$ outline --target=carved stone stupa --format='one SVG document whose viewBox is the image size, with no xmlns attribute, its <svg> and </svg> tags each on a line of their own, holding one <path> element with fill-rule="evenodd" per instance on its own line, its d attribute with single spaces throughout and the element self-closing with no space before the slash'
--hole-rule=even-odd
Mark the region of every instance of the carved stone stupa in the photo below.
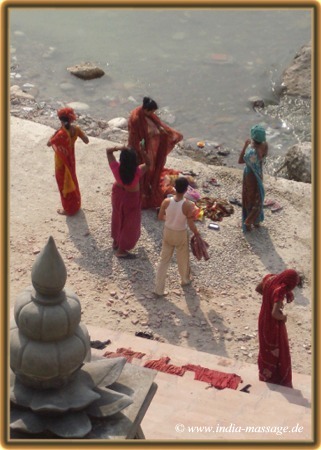
<svg viewBox="0 0 321 450">
<path fill-rule="evenodd" d="M 64 288 L 67 277 L 66 267 L 51 236 L 47 244 L 37 257 L 32 268 L 32 285 L 26 289 L 17 297 L 14 309 L 14 319 L 10 332 L 10 365 L 11 369 L 10 386 L 10 429 L 19 432 L 38 435 L 47 434 L 65 438 L 80 438 L 86 436 L 92 428 L 91 418 L 106 418 L 122 410 L 132 403 L 131 397 L 107 388 L 118 379 L 126 362 L 125 358 L 106 359 L 90 362 L 90 339 L 86 326 L 81 323 L 81 306 L 78 297 L 72 292 Z"/>
</svg>

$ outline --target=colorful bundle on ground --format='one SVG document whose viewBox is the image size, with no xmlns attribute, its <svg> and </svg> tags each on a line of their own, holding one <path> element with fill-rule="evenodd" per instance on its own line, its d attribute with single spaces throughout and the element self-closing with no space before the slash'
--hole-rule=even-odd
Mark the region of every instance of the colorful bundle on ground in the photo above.
<svg viewBox="0 0 321 450">
<path fill-rule="evenodd" d="M 204 216 L 214 221 L 222 221 L 223 217 L 227 217 L 234 213 L 234 208 L 229 201 L 219 198 L 203 197 L 196 202 L 196 206 L 204 211 Z"/>
</svg>

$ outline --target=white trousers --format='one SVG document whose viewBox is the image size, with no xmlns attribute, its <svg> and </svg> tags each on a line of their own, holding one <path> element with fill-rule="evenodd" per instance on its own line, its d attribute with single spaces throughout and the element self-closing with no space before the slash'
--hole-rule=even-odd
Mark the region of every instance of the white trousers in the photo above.
<svg viewBox="0 0 321 450">
<path fill-rule="evenodd" d="M 187 230 L 178 231 L 169 229 L 164 226 L 162 247 L 159 264 L 157 268 L 156 279 L 155 293 L 159 295 L 163 295 L 165 290 L 165 284 L 167 272 L 169 266 L 175 249 L 176 251 L 176 257 L 182 285 L 190 283 L 189 243 L 189 236 Z"/>
</svg>

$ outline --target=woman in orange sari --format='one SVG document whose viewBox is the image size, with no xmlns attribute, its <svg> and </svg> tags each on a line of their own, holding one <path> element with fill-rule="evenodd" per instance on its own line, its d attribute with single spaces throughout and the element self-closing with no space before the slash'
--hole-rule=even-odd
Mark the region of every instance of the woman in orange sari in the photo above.
<svg viewBox="0 0 321 450">
<path fill-rule="evenodd" d="M 258 365 L 260 381 L 268 382 L 285 386 L 292 388 L 292 376 L 291 359 L 286 325 L 287 317 L 283 312 L 284 305 L 283 302 L 285 298 L 287 303 L 293 302 L 294 297 L 292 291 L 296 286 L 300 284 L 300 278 L 298 274 L 295 270 L 289 269 L 277 274 L 269 274 L 265 276 L 260 284 L 256 287 L 256 291 L 262 295 L 262 303 L 258 323 L 259 345 Z"/>
<path fill-rule="evenodd" d="M 65 215 L 73 215 L 77 213 L 81 206 L 81 197 L 76 172 L 76 165 L 74 144 L 79 136 L 86 145 L 90 141 L 85 133 L 77 126 L 71 123 L 77 119 L 73 108 L 66 107 L 58 110 L 57 114 L 61 122 L 61 128 L 48 140 L 47 145 L 53 147 L 55 154 L 55 174 L 61 198 L 62 208 L 58 208 L 57 213 Z"/>
<path fill-rule="evenodd" d="M 164 168 L 167 156 L 172 150 L 177 143 L 183 139 L 183 135 L 162 122 L 155 113 L 158 108 L 157 103 L 148 97 L 144 97 L 142 106 L 138 107 L 131 112 L 128 123 L 129 138 L 128 139 L 128 146 L 136 150 L 138 157 L 138 163 L 140 164 L 144 162 L 142 155 L 143 150 L 145 150 L 150 160 L 150 168 L 141 181 L 142 208 L 145 209 L 159 207 L 164 199 L 164 193 L 161 186 L 161 179 L 165 172 Z"/>
</svg>

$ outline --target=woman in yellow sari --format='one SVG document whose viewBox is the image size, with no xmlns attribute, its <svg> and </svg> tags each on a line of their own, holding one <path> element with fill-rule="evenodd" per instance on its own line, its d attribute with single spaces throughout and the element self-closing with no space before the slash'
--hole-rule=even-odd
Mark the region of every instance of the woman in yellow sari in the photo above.
<svg viewBox="0 0 321 450">
<path fill-rule="evenodd" d="M 75 149 L 75 142 L 79 136 L 86 145 L 90 141 L 85 133 L 77 126 L 71 123 L 77 119 L 73 108 L 66 107 L 58 110 L 57 114 L 61 122 L 61 128 L 48 140 L 47 145 L 53 147 L 55 154 L 55 174 L 57 183 L 61 198 L 62 208 L 58 208 L 57 213 L 65 215 L 73 215 L 77 213 L 81 206 L 81 197 L 76 172 Z"/>
</svg>

